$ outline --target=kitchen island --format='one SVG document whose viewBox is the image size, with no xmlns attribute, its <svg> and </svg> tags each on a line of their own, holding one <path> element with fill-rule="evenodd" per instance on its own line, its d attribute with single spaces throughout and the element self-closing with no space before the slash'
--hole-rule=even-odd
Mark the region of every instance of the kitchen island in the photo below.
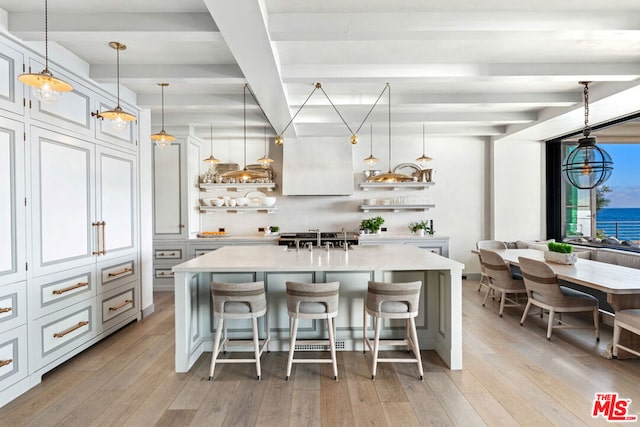
<svg viewBox="0 0 640 427">
<path fill-rule="evenodd" d="M 288 351 L 289 328 L 285 297 L 285 281 L 314 282 L 340 281 L 340 306 L 337 321 L 337 348 L 345 350 L 362 350 L 363 302 L 369 280 L 395 282 L 419 280 L 423 281 L 420 309 L 416 322 L 421 349 L 434 349 L 451 369 L 462 369 L 462 333 L 461 280 L 463 264 L 416 247 L 400 245 L 381 245 L 377 246 L 360 246 L 348 251 L 336 249 L 293 250 L 280 246 L 227 246 L 173 267 L 175 292 L 175 372 L 187 372 L 203 352 L 212 350 L 214 327 L 211 308 L 210 284 L 212 280 L 234 283 L 264 281 L 267 291 L 271 329 L 272 350 Z M 299 338 L 317 338 L 323 334 L 323 322 L 309 320 L 299 327 Z M 404 322 L 390 321 L 384 324 L 382 339 L 404 335 Z M 228 326 L 230 339 L 250 332 L 250 325 L 238 321 Z M 265 323 L 261 318 L 260 328 L 264 331 Z"/>
</svg>

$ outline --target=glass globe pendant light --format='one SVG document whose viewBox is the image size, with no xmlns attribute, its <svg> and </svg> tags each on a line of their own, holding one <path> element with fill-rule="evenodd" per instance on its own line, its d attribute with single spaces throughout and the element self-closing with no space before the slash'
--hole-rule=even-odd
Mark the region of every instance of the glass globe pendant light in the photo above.
<svg viewBox="0 0 640 427">
<path fill-rule="evenodd" d="M 162 106 L 161 110 L 162 124 L 162 128 L 160 132 L 151 135 L 150 138 L 155 141 L 156 145 L 159 149 L 165 149 L 169 147 L 171 142 L 175 140 L 176 138 L 165 131 L 164 126 L 164 88 L 170 84 L 166 83 L 158 83 L 159 86 L 161 86 L 162 96 Z"/>
<path fill-rule="evenodd" d="M 563 162 L 562 171 L 565 178 L 572 185 L 580 189 L 592 189 L 604 183 L 610 176 L 613 170 L 613 162 L 609 154 L 604 150 L 596 146 L 596 138 L 590 135 L 591 129 L 588 123 L 589 115 L 589 96 L 588 81 L 579 82 L 584 86 L 585 124 L 583 131 L 583 137 L 578 142 L 578 146 L 570 152 Z"/>
<path fill-rule="evenodd" d="M 119 57 L 120 51 L 126 49 L 126 45 L 115 41 L 109 43 L 110 47 L 116 50 L 117 56 L 117 105 L 114 109 L 95 114 L 99 117 L 104 118 L 112 121 L 112 125 L 116 130 L 123 131 L 127 129 L 129 122 L 136 120 L 136 116 L 123 110 L 120 105 L 120 95 L 119 72 Z"/>
<path fill-rule="evenodd" d="M 258 159 L 257 162 L 261 164 L 266 168 L 271 163 L 275 160 L 269 158 L 268 153 L 268 145 L 267 130 L 267 126 L 264 126 L 264 132 L 265 148 L 265 152 L 264 156 Z"/>
<path fill-rule="evenodd" d="M 372 151 L 373 141 L 372 124 L 370 124 L 370 155 L 366 158 L 364 160 L 365 163 L 371 167 L 375 166 L 378 163 L 379 159 L 374 156 Z"/>
<path fill-rule="evenodd" d="M 32 87 L 32 95 L 41 102 L 50 104 L 56 102 L 60 97 L 62 92 L 68 92 L 73 90 L 73 87 L 68 83 L 53 76 L 49 69 L 48 54 L 48 1 L 45 0 L 45 68 L 39 73 L 24 73 L 18 76 L 18 80 L 22 83 Z"/>
<path fill-rule="evenodd" d="M 432 160 L 432 158 L 425 155 L 425 126 L 423 122 L 422 136 L 423 144 L 423 154 L 415 160 L 421 165 L 425 165 L 427 162 Z"/>
</svg>

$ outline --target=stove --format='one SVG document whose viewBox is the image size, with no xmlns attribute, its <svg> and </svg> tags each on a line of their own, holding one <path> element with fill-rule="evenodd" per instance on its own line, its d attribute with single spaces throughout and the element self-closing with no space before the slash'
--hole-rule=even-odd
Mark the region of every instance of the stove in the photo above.
<svg viewBox="0 0 640 427">
<path fill-rule="evenodd" d="M 303 248 L 309 243 L 316 247 L 318 243 L 318 237 L 316 232 L 281 232 L 278 241 L 278 245 L 285 245 L 294 248 L 296 247 L 296 241 L 298 241 L 299 247 Z M 346 240 L 346 243 L 351 246 L 358 244 L 358 233 L 347 231 L 345 240 L 345 233 L 341 231 L 339 232 L 320 232 L 320 246 L 325 247 L 327 243 L 336 248 L 343 248 Z"/>
</svg>

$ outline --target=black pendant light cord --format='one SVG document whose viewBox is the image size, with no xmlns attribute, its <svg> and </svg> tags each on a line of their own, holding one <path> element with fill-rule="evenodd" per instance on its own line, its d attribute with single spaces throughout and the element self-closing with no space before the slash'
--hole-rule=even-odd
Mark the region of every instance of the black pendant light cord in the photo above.
<svg viewBox="0 0 640 427">
<path fill-rule="evenodd" d="M 283 130 L 279 134 L 279 135 L 283 135 L 295 119 L 299 113 L 304 107 L 307 103 L 311 97 L 320 86 L 320 83 L 317 83 L 312 91 L 308 96 L 304 102 L 296 112 L 289 122 L 287 124 Z"/>
<path fill-rule="evenodd" d="M 362 122 L 355 132 L 357 134 L 360 130 L 379 101 L 385 92 L 389 87 L 389 86 L 388 82 L 378 97 L 364 118 Z"/>
<path fill-rule="evenodd" d="M 161 84 L 161 93 L 162 111 L 162 131 L 164 131 L 164 109 L 164 84 Z"/>
<path fill-rule="evenodd" d="M 584 100 L 585 118 L 584 122 L 585 126 L 583 131 L 584 137 L 588 137 L 591 131 L 591 129 L 588 123 L 589 121 L 589 91 L 588 86 L 589 82 L 582 82 L 584 85 L 584 91 L 583 89 L 584 96 Z"/>
<path fill-rule="evenodd" d="M 119 68 L 119 59 L 120 45 L 118 44 L 116 48 L 117 58 L 117 109 L 121 109 L 120 104 L 120 94 L 119 75 L 120 77 Z"/>
<path fill-rule="evenodd" d="M 351 133 L 351 134 L 355 134 L 354 133 L 341 114 L 337 108 L 333 103 L 322 87 L 323 86 L 319 86 L 320 89 L 327 99 L 340 118 Z"/>
<path fill-rule="evenodd" d="M 45 0 L 45 69 L 44 71 L 49 74 L 50 74 L 50 72 L 48 68 L 48 0 Z"/>
</svg>

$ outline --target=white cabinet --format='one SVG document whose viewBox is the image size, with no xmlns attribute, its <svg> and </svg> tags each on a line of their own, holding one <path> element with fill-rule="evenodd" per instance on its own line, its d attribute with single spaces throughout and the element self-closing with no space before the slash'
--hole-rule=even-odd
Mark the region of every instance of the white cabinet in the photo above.
<svg viewBox="0 0 640 427">
<path fill-rule="evenodd" d="M 25 279 L 26 274 L 25 221 L 26 213 L 25 202 L 24 142 L 24 125 L 20 122 L 0 117 L 0 237 L 0 285 L 14 282 Z"/>
<path fill-rule="evenodd" d="M 42 275 L 69 268 L 95 263 L 98 257 L 108 259 L 137 252 L 136 237 L 137 194 L 136 167 L 135 156 L 102 147 L 77 138 L 32 126 L 31 142 L 32 146 L 32 199 L 34 250 L 34 276 Z"/>
<path fill-rule="evenodd" d="M 107 142 L 129 150 L 137 150 L 138 137 L 137 120 L 130 122 L 126 129 L 121 130 L 114 127 L 111 121 L 102 119 L 96 117 L 95 130 L 95 138 L 101 141 Z M 102 96 L 97 95 L 93 97 L 95 101 L 93 108 L 94 112 L 101 112 L 114 109 L 117 103 L 116 100 L 106 98 Z M 128 113 L 136 114 L 134 108 L 121 101 L 121 107 Z"/>
<path fill-rule="evenodd" d="M 17 76 L 23 73 L 24 57 L 20 52 L 4 44 L 0 44 L 0 109 L 21 115 L 24 114 L 25 103 L 24 90 L 24 86 L 18 81 Z"/>
<path fill-rule="evenodd" d="M 153 152 L 154 184 L 153 193 L 154 213 L 153 217 L 154 223 L 154 239 L 166 239 L 180 237 L 186 238 L 187 207 L 186 187 L 184 184 L 187 178 L 186 167 L 186 146 L 182 141 L 178 140 L 165 149 L 159 149 L 154 145 Z"/>
</svg>

